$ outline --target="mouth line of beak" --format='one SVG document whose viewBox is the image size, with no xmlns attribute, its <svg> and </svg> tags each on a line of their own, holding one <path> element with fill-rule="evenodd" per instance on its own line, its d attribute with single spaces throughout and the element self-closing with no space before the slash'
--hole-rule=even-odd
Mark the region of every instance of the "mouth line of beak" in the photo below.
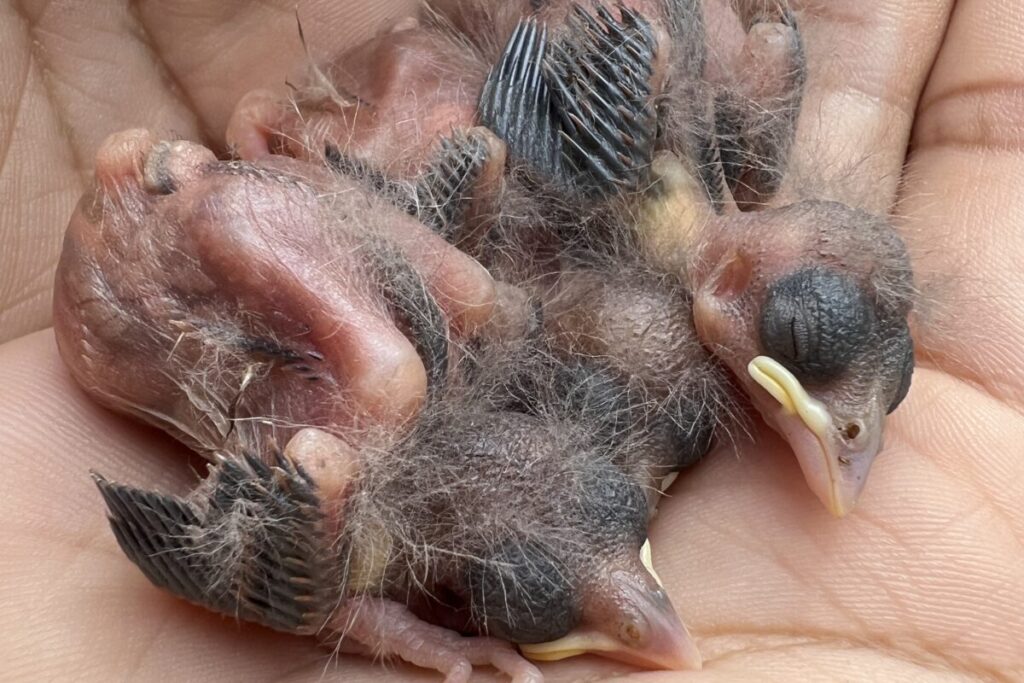
<svg viewBox="0 0 1024 683">
<path fill-rule="evenodd" d="M 662 644 L 671 646 L 663 651 L 661 647 L 633 649 L 613 637 L 590 628 L 576 630 L 556 640 L 543 643 L 517 645 L 522 654 L 532 660 L 543 662 L 557 661 L 586 654 L 593 654 L 650 669 L 675 670 L 699 670 L 702 664 L 700 654 L 692 637 L 680 622 L 678 632 L 671 635 L 671 641 Z"/>
<path fill-rule="evenodd" d="M 693 638 L 674 610 L 653 567 L 650 541 L 646 540 L 640 551 L 640 562 L 658 586 L 642 588 L 622 583 L 623 597 L 638 606 L 648 625 L 648 635 L 632 645 L 603 631 L 605 624 L 579 627 L 561 638 L 543 643 L 518 644 L 522 654 L 535 661 L 555 661 L 590 653 L 642 667 L 671 670 L 701 669 L 702 662 L 700 653 Z"/>
<path fill-rule="evenodd" d="M 836 471 L 838 464 L 830 454 L 831 433 L 834 428 L 832 416 L 824 404 L 810 396 L 796 377 L 778 362 L 768 356 L 757 356 L 749 363 L 747 369 L 750 377 L 779 403 L 786 418 L 798 419 L 817 442 L 820 456 L 827 472 L 828 482 L 828 499 L 825 505 L 834 516 L 842 517 L 852 508 L 852 504 L 844 504 L 838 488 L 840 473 Z"/>
<path fill-rule="evenodd" d="M 654 568 L 653 563 L 653 556 L 649 539 L 646 539 L 641 547 L 640 556 L 641 562 L 644 567 L 660 587 L 664 588 L 664 583 Z"/>
<path fill-rule="evenodd" d="M 600 654 L 606 652 L 613 652 L 622 648 L 612 638 L 596 632 L 575 632 L 553 641 L 535 644 L 520 644 L 519 648 L 522 653 L 529 658 L 536 661 L 557 661 L 590 653 Z"/>
</svg>

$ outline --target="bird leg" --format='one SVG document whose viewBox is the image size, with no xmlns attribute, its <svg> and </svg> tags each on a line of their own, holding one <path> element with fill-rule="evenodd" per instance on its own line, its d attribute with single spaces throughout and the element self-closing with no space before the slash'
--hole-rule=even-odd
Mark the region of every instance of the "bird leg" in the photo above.
<svg viewBox="0 0 1024 683">
<path fill-rule="evenodd" d="M 342 634 L 343 642 L 354 642 L 359 644 L 363 653 L 372 656 L 396 657 L 418 667 L 435 670 L 445 675 L 445 683 L 468 683 L 474 666 L 489 665 L 512 678 L 513 683 L 539 683 L 544 680 L 541 672 L 517 652 L 514 646 L 505 641 L 485 636 L 462 636 L 451 630 L 422 621 L 405 606 L 393 601 L 381 598 L 363 597 L 346 603 L 332 618 L 331 627 Z"/>
</svg>

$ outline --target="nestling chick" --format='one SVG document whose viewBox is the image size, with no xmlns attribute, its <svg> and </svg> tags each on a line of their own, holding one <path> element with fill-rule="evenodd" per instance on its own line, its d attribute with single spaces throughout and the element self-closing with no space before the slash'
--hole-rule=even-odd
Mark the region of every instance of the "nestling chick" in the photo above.
<svg viewBox="0 0 1024 683">
<path fill-rule="evenodd" d="M 267 158 L 262 165 L 218 161 L 204 148 L 187 142 L 157 143 L 145 132 L 131 131 L 110 139 L 98 155 L 96 191 L 84 199 L 72 222 L 59 269 L 56 324 L 61 353 L 84 388 L 100 401 L 160 426 L 213 461 L 208 476 L 187 499 L 148 492 L 96 478 L 121 547 L 154 583 L 212 610 L 286 631 L 337 638 L 370 654 L 388 653 L 464 681 L 472 665 L 490 663 L 521 681 L 539 680 L 539 672 L 493 635 L 528 645 L 540 660 L 589 650 L 647 667 L 699 667 L 699 653 L 644 560 L 652 450 L 641 398 L 583 368 L 566 368 L 534 341 L 454 343 L 488 311 L 492 288 L 467 258 L 357 183 L 290 158 Z M 393 396 L 411 396 L 411 416 L 381 410 L 382 399 L 359 384 L 366 373 L 391 369 L 366 354 L 356 322 L 382 337 L 378 350 L 395 334 L 412 349 L 420 375 L 387 374 Z"/>
<path fill-rule="evenodd" d="M 240 449 L 258 452 L 267 436 L 284 443 L 297 424 L 359 425 L 364 421 L 402 423 L 420 407 L 428 384 L 446 374 L 449 336 L 465 338 L 490 317 L 494 293 L 492 279 L 479 265 L 362 187 L 319 168 L 281 157 L 259 167 L 237 162 L 217 162 L 209 150 L 186 141 L 158 143 L 144 131 L 127 131 L 110 138 L 97 155 L 95 189 L 82 199 L 69 227 L 58 272 L 54 307 L 58 343 L 77 380 L 104 403 L 166 428 L 201 453 Z M 175 370 L 150 371 L 157 357 Z M 404 276 L 411 268 L 424 273 L 423 279 Z"/>
<path fill-rule="evenodd" d="M 751 20 L 743 65 L 762 55 L 759 85 L 738 89 L 739 75 L 730 75 L 731 90 L 704 80 L 703 32 L 699 7 L 690 1 L 659 4 L 646 15 L 628 5 L 596 6 L 592 13 L 574 4 L 559 27 L 545 27 L 532 17 L 519 22 L 482 91 L 480 121 L 506 141 L 508 156 L 529 166 L 561 189 L 570 216 L 599 218 L 582 223 L 590 235 L 564 230 L 591 252 L 606 252 L 623 263 L 632 259 L 682 280 L 692 295 L 693 324 L 706 348 L 729 367 L 761 415 L 791 443 L 812 490 L 838 516 L 851 510 L 882 442 L 884 416 L 898 406 L 908 390 L 913 367 L 913 346 L 907 323 L 913 292 L 912 273 L 904 244 L 887 221 L 839 203 L 797 199 L 799 193 L 784 184 L 785 153 L 793 136 L 805 65 L 793 14 L 780 11 Z M 679 305 L 680 315 L 688 314 L 688 296 Z M 782 112 L 766 119 L 771 103 Z M 591 297 L 595 312 L 605 305 Z M 766 64 L 780 71 L 765 75 Z"/>
</svg>

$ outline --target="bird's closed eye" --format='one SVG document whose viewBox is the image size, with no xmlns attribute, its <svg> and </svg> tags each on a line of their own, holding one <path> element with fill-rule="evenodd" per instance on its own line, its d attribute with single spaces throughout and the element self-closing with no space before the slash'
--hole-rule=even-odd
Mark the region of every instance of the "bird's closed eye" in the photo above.
<svg viewBox="0 0 1024 683">
<path fill-rule="evenodd" d="M 779 280 L 769 288 L 761 318 L 760 333 L 762 347 L 767 354 L 782 363 L 803 381 L 824 382 L 835 378 L 844 372 L 860 352 L 870 343 L 875 327 L 875 316 L 870 303 L 859 285 L 847 276 L 825 268 L 805 268 Z"/>
</svg>

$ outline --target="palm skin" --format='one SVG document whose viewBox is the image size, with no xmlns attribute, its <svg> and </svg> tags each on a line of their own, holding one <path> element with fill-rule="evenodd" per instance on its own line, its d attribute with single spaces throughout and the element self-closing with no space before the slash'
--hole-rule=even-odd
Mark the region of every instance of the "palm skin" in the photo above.
<svg viewBox="0 0 1024 683">
<path fill-rule="evenodd" d="M 910 396 L 888 422 L 887 444 L 857 509 L 844 520 L 831 519 L 806 489 L 793 457 L 767 429 L 758 430 L 757 445 L 717 454 L 674 485 L 651 530 L 656 565 L 706 657 L 703 673 L 631 673 L 648 680 L 952 680 L 1017 680 L 1024 675 L 1024 327 L 1023 200 L 1016 184 L 1023 166 L 1019 87 L 1024 75 L 1024 13 L 1010 0 L 911 0 L 799 2 L 812 72 L 793 161 L 797 170 L 844 181 L 824 183 L 835 197 L 882 211 L 897 202 L 901 230 L 911 246 L 920 284 L 939 301 L 926 300 L 918 337 L 918 368 Z M 0 440 L 5 474 L 0 485 L 0 660 L 11 679 L 317 680 L 342 673 L 350 680 L 377 680 L 382 668 L 363 658 L 333 657 L 313 642 L 223 620 L 154 589 L 120 553 L 105 521 L 101 499 L 86 474 L 93 468 L 132 483 L 169 490 L 193 480 L 185 451 L 157 433 L 94 406 L 66 375 L 48 330 L 16 338 L 48 324 L 51 274 L 67 218 L 88 177 L 90 156 L 106 134 L 132 125 L 209 141 L 221 137 L 232 105 L 246 89 L 282 86 L 304 61 L 294 29 L 293 3 L 175 1 L 155 3 L 7 3 L 0 11 L 0 244 L 0 338 L 13 340 L 0 347 Z M 314 56 L 367 33 L 415 4 L 309 1 L 298 8 Z M 551 680 L 599 679 L 631 670 L 588 657 L 545 667 Z M 396 665 L 387 669 L 395 679 L 436 680 L 435 674 Z"/>
</svg>

